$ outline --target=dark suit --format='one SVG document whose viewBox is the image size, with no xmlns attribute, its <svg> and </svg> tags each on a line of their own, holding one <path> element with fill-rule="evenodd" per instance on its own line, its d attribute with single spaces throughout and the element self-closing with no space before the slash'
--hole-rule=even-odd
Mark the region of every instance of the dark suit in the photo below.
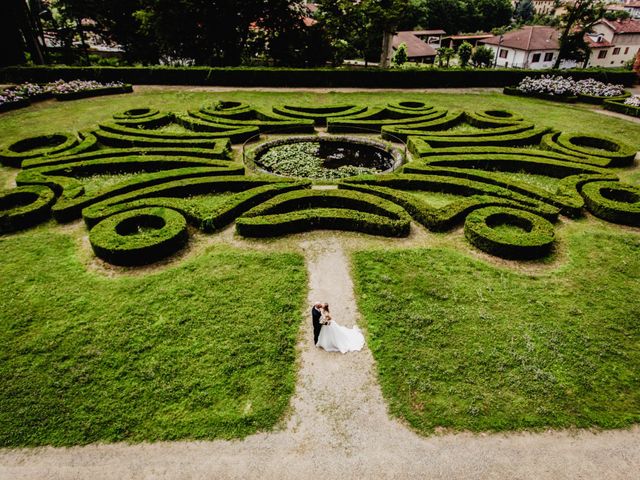
<svg viewBox="0 0 640 480">
<path fill-rule="evenodd" d="M 321 316 L 322 316 L 321 312 L 314 307 L 312 307 L 312 312 L 311 310 L 314 335 L 314 345 L 316 345 L 318 341 L 318 339 L 322 325 L 320 322 Z"/>
</svg>

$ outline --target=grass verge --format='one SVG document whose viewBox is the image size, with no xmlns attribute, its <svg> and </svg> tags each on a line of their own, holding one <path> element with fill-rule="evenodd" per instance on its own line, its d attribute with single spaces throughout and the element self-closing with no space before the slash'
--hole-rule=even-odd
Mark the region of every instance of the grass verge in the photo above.
<svg viewBox="0 0 640 480">
<path fill-rule="evenodd" d="M 355 282 L 361 310 L 365 318 L 383 392 L 393 413 L 424 434 L 440 427 L 471 431 L 582 427 L 617 428 L 640 422 L 640 236 L 602 228 L 585 221 L 573 225 L 567 239 L 569 260 L 563 268 L 543 275 L 528 275 L 486 264 L 449 248 L 359 252 L 354 255 Z"/>
<path fill-rule="evenodd" d="M 295 385 L 295 346 L 307 276 L 301 255 L 245 253 L 225 247 L 216 247 L 194 259 L 156 274 L 108 278 L 87 272 L 77 258 L 77 246 L 69 236 L 53 232 L 48 226 L 0 239 L 0 446 L 73 445 L 97 442 L 232 438 L 270 428 L 284 415 Z"/>
</svg>

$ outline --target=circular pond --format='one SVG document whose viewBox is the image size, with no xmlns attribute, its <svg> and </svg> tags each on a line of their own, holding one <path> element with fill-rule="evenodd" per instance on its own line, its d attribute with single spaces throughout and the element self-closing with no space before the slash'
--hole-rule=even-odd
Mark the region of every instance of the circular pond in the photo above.
<svg viewBox="0 0 640 480">
<path fill-rule="evenodd" d="M 250 158 L 260 170 L 277 175 L 285 176 L 315 179 L 336 179 L 365 174 L 378 174 L 391 172 L 402 164 L 403 156 L 400 151 L 384 143 L 367 139 L 348 137 L 327 137 L 307 136 L 270 141 L 259 146 L 252 153 Z"/>
</svg>

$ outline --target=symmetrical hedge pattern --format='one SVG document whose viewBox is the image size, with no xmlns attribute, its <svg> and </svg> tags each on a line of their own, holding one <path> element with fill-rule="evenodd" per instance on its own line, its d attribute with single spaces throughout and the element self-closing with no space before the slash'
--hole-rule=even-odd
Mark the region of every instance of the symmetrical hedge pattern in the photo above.
<svg viewBox="0 0 640 480">
<path fill-rule="evenodd" d="M 587 210 L 606 221 L 640 227 L 640 188 L 621 184 L 611 169 L 632 165 L 636 150 L 617 139 L 595 135 L 562 133 L 527 121 L 515 111 L 491 110 L 475 112 L 449 111 L 421 102 L 400 102 L 383 106 L 344 104 L 319 106 L 281 105 L 265 112 L 246 103 L 218 101 L 206 107 L 181 113 L 165 112 L 142 106 L 116 115 L 93 130 L 31 137 L 1 147 L 0 163 L 21 170 L 16 177 L 17 188 L 0 193 L 0 235 L 27 228 L 53 217 L 58 223 L 84 219 L 95 255 L 116 265 L 137 265 L 155 262 L 180 250 L 188 242 L 189 228 L 213 233 L 235 222 L 238 234 L 250 237 L 270 237 L 317 229 L 337 229 L 394 237 L 409 235 L 412 221 L 432 231 L 446 231 L 464 224 L 465 236 L 472 245 L 490 254 L 511 259 L 542 258 L 554 249 L 554 223 L 560 215 L 579 219 Z M 245 143 L 252 149 L 265 134 L 285 139 L 304 134 L 315 134 L 325 130 L 370 138 L 374 135 L 396 144 L 406 143 L 411 159 L 399 170 L 381 175 L 364 175 L 345 178 L 328 189 L 312 189 L 311 181 L 259 174 L 251 163 L 245 164 L 233 159 L 231 145 Z"/>
</svg>

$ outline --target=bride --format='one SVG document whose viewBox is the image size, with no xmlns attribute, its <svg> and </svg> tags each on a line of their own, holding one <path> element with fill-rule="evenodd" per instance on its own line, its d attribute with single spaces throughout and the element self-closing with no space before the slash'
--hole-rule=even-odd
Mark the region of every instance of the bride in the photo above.
<svg viewBox="0 0 640 480">
<path fill-rule="evenodd" d="M 329 305 L 325 302 L 320 309 L 322 315 L 320 320 L 322 326 L 316 346 L 321 347 L 329 352 L 338 352 L 345 353 L 351 351 L 358 351 L 362 349 L 364 344 L 364 337 L 357 326 L 351 329 L 340 325 L 337 322 L 333 321 L 329 311 Z"/>
</svg>

